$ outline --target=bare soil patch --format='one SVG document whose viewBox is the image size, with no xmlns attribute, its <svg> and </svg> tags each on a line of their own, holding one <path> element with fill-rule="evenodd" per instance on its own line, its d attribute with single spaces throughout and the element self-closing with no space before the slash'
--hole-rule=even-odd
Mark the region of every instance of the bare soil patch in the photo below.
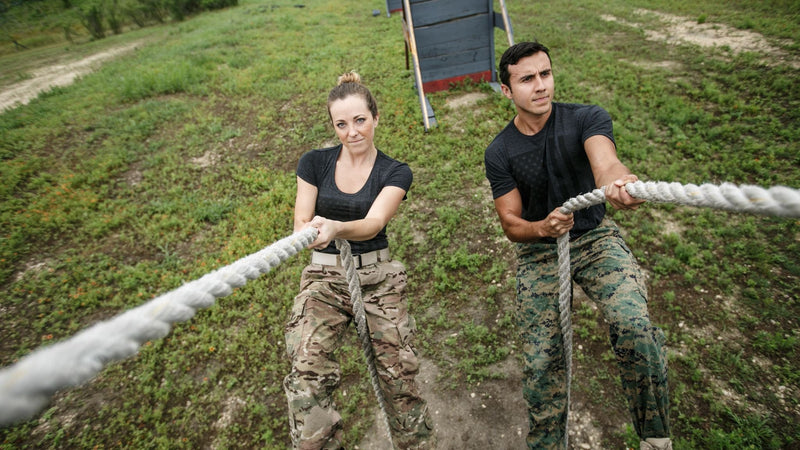
<svg viewBox="0 0 800 450">
<path fill-rule="evenodd" d="M 528 430 L 526 409 L 521 392 L 521 366 L 516 356 L 512 355 L 497 366 L 497 372 L 506 374 L 504 378 L 487 380 L 473 386 L 461 386 L 468 391 L 456 392 L 437 383 L 441 369 L 434 361 L 423 359 L 418 380 L 430 407 L 438 434 L 438 450 L 499 449 L 525 449 L 525 436 Z M 683 42 L 706 47 L 725 46 L 736 52 L 746 51 L 762 53 L 770 63 L 786 63 L 796 68 L 800 67 L 798 61 L 772 45 L 761 36 L 750 31 L 738 30 L 718 24 L 699 24 L 694 20 L 653 11 L 639 10 L 638 14 L 653 14 L 661 21 L 657 29 L 649 29 L 644 25 L 605 15 L 603 19 L 642 29 L 648 39 L 661 42 Z M 627 421 L 626 412 L 619 404 L 596 406 L 593 398 L 577 390 L 575 381 L 573 385 L 573 401 L 570 418 L 570 440 L 574 448 L 601 448 L 604 442 L 619 440 L 613 436 L 620 433 Z M 33 72 L 31 79 L 12 85 L 0 92 L 0 111 L 28 102 L 42 92 L 53 87 L 68 85 L 80 76 L 94 70 L 105 61 L 137 48 L 141 43 L 133 43 L 96 54 L 75 62 L 44 67 Z M 377 409 L 375 424 L 364 440 L 355 448 L 363 450 L 386 450 L 390 447 Z M 487 94 L 473 93 L 448 100 L 447 105 L 452 110 L 471 107 L 484 98 Z M 224 413 L 215 426 L 224 427 L 241 407 L 242 399 L 230 398 Z M 219 159 L 220 155 L 209 152 L 191 162 L 201 167 L 212 165 Z M 576 363 L 574 380 L 585 379 L 585 368 Z M 129 181 L 134 185 L 141 177 L 141 173 L 133 172 Z M 619 381 L 612 379 L 604 388 L 612 391 Z M 34 265 L 28 270 L 37 270 L 41 265 Z M 673 63 L 665 62 L 663 67 L 671 67 Z M 581 301 L 576 294 L 576 304 Z M 607 342 L 596 346 L 607 346 Z"/>
<path fill-rule="evenodd" d="M 528 432 L 527 409 L 522 393 L 522 379 L 521 362 L 513 352 L 509 357 L 495 366 L 493 372 L 505 374 L 501 379 L 488 379 L 471 386 L 460 386 L 468 390 L 458 391 L 444 386 L 439 382 L 440 368 L 432 361 L 423 358 L 417 379 L 430 410 L 437 434 L 437 450 L 520 450 L 526 448 L 526 436 Z M 625 405 L 604 405 L 600 409 L 593 405 L 593 401 L 573 383 L 569 433 L 570 447 L 576 449 L 601 449 L 614 435 L 622 432 L 627 422 Z M 380 410 L 375 408 L 373 425 L 359 445 L 355 446 L 355 450 L 392 450 Z M 589 366 L 573 362 L 574 379 L 586 379 Z M 578 287 L 574 293 L 576 304 L 590 301 Z M 608 386 L 607 390 L 614 390 L 614 386 Z M 608 342 L 598 345 L 608 347 Z"/>
<path fill-rule="evenodd" d="M 12 85 L 0 92 L 0 111 L 26 104 L 41 93 L 53 88 L 69 85 L 77 78 L 96 69 L 103 62 L 137 48 L 141 43 L 135 42 L 126 45 L 113 48 L 107 50 L 70 63 L 52 65 L 34 70 L 30 78 Z"/>
<path fill-rule="evenodd" d="M 652 16 L 658 19 L 658 24 L 656 28 L 650 27 L 642 23 L 632 22 L 610 15 L 600 15 L 603 20 L 614 22 L 642 30 L 647 40 L 669 43 L 691 44 L 709 48 L 729 48 L 732 53 L 752 52 L 763 54 L 762 62 L 769 65 L 786 64 L 794 68 L 800 68 L 800 62 L 781 49 L 773 45 L 761 34 L 747 30 L 742 30 L 718 23 L 699 23 L 698 20 L 646 9 L 638 9 L 634 12 L 641 17 Z"/>
</svg>

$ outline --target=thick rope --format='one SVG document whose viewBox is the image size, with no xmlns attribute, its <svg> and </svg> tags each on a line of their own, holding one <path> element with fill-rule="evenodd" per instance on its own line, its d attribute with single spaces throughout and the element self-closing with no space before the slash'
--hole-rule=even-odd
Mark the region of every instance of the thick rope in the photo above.
<svg viewBox="0 0 800 450">
<path fill-rule="evenodd" d="M 383 391 L 380 387 L 380 382 L 375 362 L 375 355 L 366 318 L 360 282 L 353 259 L 349 242 L 342 239 L 336 239 L 335 243 L 340 252 L 340 257 L 343 262 L 345 270 L 352 302 L 356 329 L 361 344 L 364 357 L 368 367 L 371 383 L 379 404 L 386 429 L 392 448 L 395 448 L 392 438 L 391 429 L 388 422 L 387 403 Z"/>
<path fill-rule="evenodd" d="M 572 298 L 570 258 L 569 249 L 569 232 L 557 237 L 559 276 L 559 315 L 566 365 L 567 386 L 566 391 L 567 412 L 565 420 L 565 448 L 568 448 L 569 409 L 571 394 L 572 364 L 572 348 L 573 334 L 571 322 L 571 302 Z M 596 189 L 595 191 L 572 198 L 562 205 L 560 212 L 567 214 L 604 202 L 605 198 L 604 189 Z"/>
<path fill-rule="evenodd" d="M 800 217 L 800 190 L 782 186 L 778 186 L 767 189 L 758 186 L 748 185 L 738 186 L 727 182 L 721 185 L 705 184 L 699 186 L 691 184 L 683 185 L 678 183 L 656 182 L 644 182 L 638 181 L 625 186 L 629 194 L 635 197 L 656 202 L 671 203 L 756 214 L 763 215 L 786 217 Z"/>
<path fill-rule="evenodd" d="M 172 323 L 185 321 L 193 317 L 197 310 L 212 306 L 217 298 L 230 295 L 234 289 L 242 286 L 295 255 L 316 239 L 316 228 L 308 228 L 280 240 L 260 251 L 243 258 L 109 320 L 101 322 L 64 341 L 36 350 L 13 365 L 0 370 L 0 427 L 30 419 L 48 404 L 52 396 L 59 390 L 80 385 L 90 380 L 108 363 L 134 355 L 143 343 L 166 336 L 169 332 Z"/>
<path fill-rule="evenodd" d="M 738 186 L 727 182 L 721 185 L 705 184 L 701 185 L 660 182 L 646 182 L 638 181 L 624 185 L 630 196 L 654 202 L 669 203 L 765 215 L 787 217 L 800 217 L 800 190 L 782 186 L 778 186 L 767 189 L 751 185 Z M 572 346 L 571 307 L 572 296 L 569 245 L 569 232 L 557 237 L 559 276 L 559 309 L 567 377 L 567 418 L 565 426 L 565 446 L 568 446 Z M 560 209 L 562 213 L 567 214 L 605 202 L 605 187 L 567 200 Z"/>
</svg>

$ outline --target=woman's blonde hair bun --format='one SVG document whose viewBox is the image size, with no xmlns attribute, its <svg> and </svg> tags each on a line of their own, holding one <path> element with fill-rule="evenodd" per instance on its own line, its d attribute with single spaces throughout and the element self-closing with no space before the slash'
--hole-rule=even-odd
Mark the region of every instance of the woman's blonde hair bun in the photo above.
<svg viewBox="0 0 800 450">
<path fill-rule="evenodd" d="M 350 71 L 339 76 L 337 81 L 337 85 L 341 85 L 347 83 L 354 83 L 361 84 L 361 78 L 358 73 L 354 71 Z"/>
</svg>

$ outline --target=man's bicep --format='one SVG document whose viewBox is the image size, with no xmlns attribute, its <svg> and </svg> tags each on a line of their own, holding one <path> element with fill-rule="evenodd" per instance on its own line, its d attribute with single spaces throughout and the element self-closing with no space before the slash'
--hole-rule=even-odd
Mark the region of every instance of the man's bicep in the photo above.
<svg viewBox="0 0 800 450">
<path fill-rule="evenodd" d="M 521 218 L 522 214 L 522 200 L 518 189 L 514 188 L 509 192 L 494 199 L 495 208 L 502 222 L 504 222 L 510 219 Z"/>
</svg>

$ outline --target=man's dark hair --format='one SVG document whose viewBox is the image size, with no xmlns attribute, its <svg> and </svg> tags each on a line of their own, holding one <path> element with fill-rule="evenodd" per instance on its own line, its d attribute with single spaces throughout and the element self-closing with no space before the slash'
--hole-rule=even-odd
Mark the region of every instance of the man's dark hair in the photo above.
<svg viewBox="0 0 800 450">
<path fill-rule="evenodd" d="M 503 54 L 500 60 L 499 69 L 499 75 L 501 83 L 504 84 L 510 88 L 510 74 L 508 70 L 508 66 L 517 64 L 521 59 L 539 52 L 544 52 L 552 63 L 550 59 L 549 49 L 541 43 L 533 41 L 535 42 L 520 42 L 508 48 Z"/>
</svg>

